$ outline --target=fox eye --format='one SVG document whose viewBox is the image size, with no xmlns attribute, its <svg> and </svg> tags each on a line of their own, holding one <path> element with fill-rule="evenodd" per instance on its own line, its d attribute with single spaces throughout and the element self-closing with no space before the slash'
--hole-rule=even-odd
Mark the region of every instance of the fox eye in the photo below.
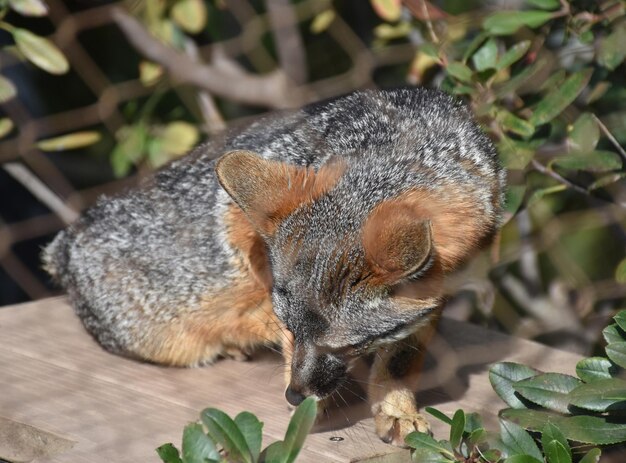
<svg viewBox="0 0 626 463">
<path fill-rule="evenodd" d="M 272 292 L 280 297 L 284 298 L 284 299 L 288 300 L 290 295 L 286 288 L 282 286 L 274 286 Z"/>
</svg>

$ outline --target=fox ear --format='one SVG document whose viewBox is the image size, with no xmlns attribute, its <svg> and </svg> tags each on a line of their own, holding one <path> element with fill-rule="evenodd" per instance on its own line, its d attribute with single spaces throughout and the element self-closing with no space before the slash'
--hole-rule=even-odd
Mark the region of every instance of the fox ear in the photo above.
<svg viewBox="0 0 626 463">
<path fill-rule="evenodd" d="M 394 283 L 416 273 L 427 265 L 433 251 L 431 223 L 429 219 L 418 215 L 410 205 L 392 201 L 387 201 L 376 207 L 367 219 L 364 226 L 362 238 L 366 259 L 372 271 L 387 284 Z"/>
<path fill-rule="evenodd" d="M 311 168 L 299 167 L 285 163 L 267 160 L 250 151 L 233 151 L 224 155 L 216 164 L 216 174 L 221 185 L 248 217 L 255 229 L 264 236 L 271 236 L 280 222 L 301 205 L 313 201 L 333 187 L 343 171 L 337 162 L 322 167 L 317 173 Z"/>
<path fill-rule="evenodd" d="M 276 186 L 281 176 L 279 163 L 268 161 L 249 151 L 234 151 L 226 154 L 219 159 L 215 168 L 218 180 L 220 184 L 249 218 L 255 227 L 266 233 L 270 221 L 271 205 L 278 193 Z"/>
</svg>

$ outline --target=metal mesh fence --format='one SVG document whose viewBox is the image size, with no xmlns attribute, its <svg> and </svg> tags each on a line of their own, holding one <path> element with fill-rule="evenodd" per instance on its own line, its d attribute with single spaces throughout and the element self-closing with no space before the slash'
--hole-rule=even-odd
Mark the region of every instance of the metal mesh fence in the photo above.
<svg viewBox="0 0 626 463">
<path fill-rule="evenodd" d="M 341 93 L 354 88 L 373 85 L 372 72 L 376 67 L 406 62 L 413 52 L 411 45 L 401 45 L 378 52 L 370 50 L 344 19 L 336 17 L 325 33 L 337 49 L 332 54 L 343 54 L 346 63 L 339 64 L 340 72 L 313 80 L 307 79 L 302 40 L 295 33 L 299 24 L 309 23 L 329 2 L 300 1 L 293 10 L 286 1 L 269 2 L 269 11 L 259 11 L 265 5 L 238 1 L 226 2 L 219 14 L 229 22 L 223 28 L 230 37 L 220 41 L 203 36 L 204 44 L 198 47 L 194 41 L 185 39 L 184 51 L 174 52 L 156 39 L 128 12 L 141 6 L 140 2 L 126 4 L 90 1 L 66 2 L 50 0 L 48 19 L 27 20 L 24 26 L 46 33 L 54 31 L 49 37 L 65 54 L 72 69 L 66 76 L 49 76 L 11 53 L 10 46 L 2 51 L 0 72 L 12 79 L 18 89 L 18 96 L 2 106 L 2 114 L 11 119 L 16 129 L 0 142 L 0 162 L 3 168 L 2 227 L 0 231 L 0 264 L 3 274 L 2 304 L 49 296 L 55 292 L 36 262 L 39 248 L 101 194 L 115 192 L 135 180 L 116 180 L 111 174 L 108 159 L 118 131 L 129 122 L 123 108 L 130 103 L 143 102 L 155 92 L 175 95 L 177 106 L 200 125 L 206 136 L 224 127 L 223 113 L 230 113 L 230 119 L 276 107 L 296 106 L 303 101 Z M 88 150 L 49 152 L 40 151 L 36 143 L 39 139 L 93 129 L 101 133 L 101 141 Z M 140 80 L 138 67 L 142 56 L 172 53 L 166 59 L 170 78 L 161 80 L 157 87 L 144 85 Z M 277 58 L 258 44 L 273 32 L 286 44 L 276 52 L 290 63 L 287 69 L 278 70 Z M 21 25 L 24 19 L 15 15 L 8 18 Z M 244 104 L 239 108 L 232 108 L 231 98 Z M 218 95 L 217 105 L 212 90 Z"/>
<path fill-rule="evenodd" d="M 0 139 L 0 219 L 0 251 L 1 305 L 44 297 L 57 293 L 39 266 L 39 249 L 100 195 L 114 193 L 135 182 L 137 177 L 149 167 L 149 162 L 136 163 L 132 176 L 116 180 L 111 165 L 111 153 L 119 142 L 120 131 L 136 122 L 146 107 L 153 107 L 149 125 L 178 118 L 190 121 L 208 138 L 228 124 L 270 109 L 298 106 L 304 102 L 336 95 L 358 88 L 412 84 L 410 66 L 417 49 L 413 35 L 379 46 L 371 31 L 379 21 L 369 5 L 356 0 L 332 3 L 335 14 L 320 28 L 320 14 L 329 9 L 330 1 L 257 1 L 229 0 L 209 2 L 208 32 L 179 37 L 177 51 L 151 35 L 148 8 L 161 2 L 111 2 L 50 0 L 48 17 L 28 20 L 15 15 L 7 19 L 49 37 L 65 53 L 72 69 L 65 76 L 49 76 L 11 52 L 10 39 L 0 53 L 0 72 L 11 79 L 18 88 L 18 96 L 1 106 L 2 115 L 11 119 L 16 127 L 7 137 Z M 451 302 L 448 313 L 459 318 L 482 322 L 531 338 L 558 333 L 552 343 L 586 352 L 616 307 L 626 296 L 626 289 L 614 280 L 612 270 L 623 253 L 624 229 L 623 188 L 617 190 L 617 204 L 597 201 L 587 207 L 558 215 L 545 210 L 544 228 L 535 230 L 527 213 L 519 214 L 505 232 L 504 245 L 479 259 Z M 607 248 L 614 249 L 612 262 L 593 262 L 610 270 L 600 279 L 590 279 L 585 272 L 585 263 L 565 247 L 572 231 L 602 230 Z M 100 140 L 94 145 L 76 150 L 42 151 L 37 140 L 91 129 L 100 133 Z M 158 61 L 165 75 L 155 84 L 147 84 L 139 71 L 143 61 Z M 592 256 L 593 247 L 584 251 Z"/>
</svg>

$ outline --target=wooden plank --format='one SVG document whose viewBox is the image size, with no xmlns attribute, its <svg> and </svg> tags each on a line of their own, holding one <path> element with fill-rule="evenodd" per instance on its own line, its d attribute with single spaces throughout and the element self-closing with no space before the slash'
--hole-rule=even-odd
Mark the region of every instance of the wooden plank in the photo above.
<svg viewBox="0 0 626 463">
<path fill-rule="evenodd" d="M 76 441 L 75 448 L 44 461 L 67 462 L 119 462 L 158 461 L 153 449 L 166 441 L 179 445 L 182 429 L 187 422 L 196 420 L 200 411 L 207 406 L 217 407 L 233 415 L 245 409 L 257 414 L 264 423 L 264 445 L 282 437 L 290 415 L 283 397 L 282 371 L 280 358 L 267 352 L 256 356 L 253 362 L 221 361 L 210 367 L 194 369 L 167 368 L 124 359 L 104 352 L 85 331 L 63 298 L 56 298 L 0 309 L 0 415 Z M 540 369 L 571 373 L 578 359 L 576 355 L 559 351 L 456 321 L 444 319 L 430 350 L 434 359 L 427 366 L 418 398 L 422 405 L 433 405 L 449 413 L 460 407 L 486 415 L 487 421 L 496 424 L 496 411 L 503 406 L 489 385 L 486 370 L 491 362 L 507 360 L 523 362 Z M 381 442 L 374 433 L 368 407 L 361 399 L 365 395 L 362 390 L 344 391 L 336 403 L 351 402 L 350 406 L 331 410 L 330 415 L 308 439 L 299 462 L 347 462 L 400 451 Z M 357 371 L 357 381 L 365 381 L 366 370 L 361 366 Z M 443 427 L 433 420 L 435 434 L 444 437 Z M 343 441 L 333 441 L 330 437 L 342 437 Z"/>
</svg>

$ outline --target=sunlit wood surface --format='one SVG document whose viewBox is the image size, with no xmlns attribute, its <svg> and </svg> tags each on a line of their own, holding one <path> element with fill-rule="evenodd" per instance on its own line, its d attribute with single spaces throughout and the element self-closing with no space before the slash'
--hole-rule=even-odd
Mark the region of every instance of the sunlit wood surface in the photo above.
<svg viewBox="0 0 626 463">
<path fill-rule="evenodd" d="M 283 396 L 282 364 L 279 357 L 269 352 L 259 353 L 251 362 L 221 361 L 212 366 L 195 369 L 166 368 L 125 359 L 106 353 L 90 337 L 62 297 L 0 309 L 0 418 L 0 453 L 21 450 L 15 448 L 21 438 L 14 432 L 19 428 L 6 419 L 26 424 L 48 433 L 36 438 L 56 455 L 35 460 L 75 463 L 86 462 L 160 462 L 153 449 L 170 441 L 179 446 L 184 425 L 197 419 L 200 411 L 209 406 L 220 408 L 232 415 L 244 410 L 256 413 L 264 423 L 264 446 L 283 437 L 290 414 Z M 505 360 L 522 362 L 539 369 L 572 373 L 578 356 L 445 318 L 430 349 L 433 358 L 426 369 L 418 397 L 421 405 L 431 405 L 451 414 L 459 407 L 484 414 L 491 425 L 497 425 L 497 411 L 504 406 L 488 384 L 487 368 L 491 363 Z M 358 378 L 352 389 L 335 398 L 337 406 L 321 424 L 322 429 L 309 436 L 298 462 L 322 462 L 379 461 L 375 456 L 397 453 L 387 461 L 407 461 L 406 452 L 384 444 L 375 436 L 367 405 L 362 402 L 364 392 L 359 387 L 366 378 L 364 365 L 356 371 Z M 22 460 L 30 458 L 40 450 L 32 443 L 22 450 Z M 445 427 L 432 419 L 435 437 L 447 437 Z M 54 435 L 68 440 L 55 441 Z"/>
</svg>

